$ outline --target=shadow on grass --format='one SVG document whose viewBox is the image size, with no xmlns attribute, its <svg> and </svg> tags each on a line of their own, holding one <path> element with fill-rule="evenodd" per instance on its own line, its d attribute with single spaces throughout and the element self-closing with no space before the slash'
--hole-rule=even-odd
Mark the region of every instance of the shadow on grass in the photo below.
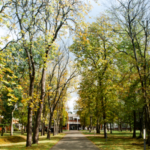
<svg viewBox="0 0 150 150">
<path fill-rule="evenodd" d="M 43 143 L 45 144 L 41 143 L 43 144 L 33 144 L 32 147 L 25 147 L 25 145 L 19 145 L 11 146 L 1 147 L 0 145 L 0 150 L 48 150 L 55 144 L 57 143 L 51 144 L 53 143 Z"/>
<path fill-rule="evenodd" d="M 143 147 L 143 141 L 142 139 L 138 140 L 140 139 L 135 139 L 128 137 L 108 137 L 107 142 L 105 138 L 101 137 L 88 136 L 86 137 L 90 140 L 102 150 L 104 149 L 109 150 L 115 149 L 116 150 L 121 150 L 132 149 L 130 150 L 142 149 Z"/>
<path fill-rule="evenodd" d="M 47 137 L 45 136 L 40 136 L 39 139 L 39 144 L 32 144 L 32 147 L 27 147 L 26 148 L 25 143 L 20 143 L 19 145 L 19 141 L 15 142 L 17 143 L 15 146 L 14 141 L 11 141 L 11 143 L 6 142 L 8 143 L 8 144 L 4 146 L 1 146 L 1 143 L 0 146 L 0 150 L 48 150 L 53 146 L 60 140 L 62 139 L 65 134 L 58 134 L 60 135 L 56 135 L 55 137 L 52 136 L 50 140 L 45 138 Z M 22 141 L 20 142 L 25 142 L 25 139 Z M 20 138 L 22 137 L 17 136 Z M 17 137 L 15 136 L 14 136 L 15 138 Z M 11 145 L 12 144 L 14 145 Z"/>
<path fill-rule="evenodd" d="M 25 142 L 26 138 L 25 140 L 25 137 L 21 136 L 8 136 L 4 137 L 0 137 L 0 144 L 14 143 L 23 142 Z"/>
</svg>

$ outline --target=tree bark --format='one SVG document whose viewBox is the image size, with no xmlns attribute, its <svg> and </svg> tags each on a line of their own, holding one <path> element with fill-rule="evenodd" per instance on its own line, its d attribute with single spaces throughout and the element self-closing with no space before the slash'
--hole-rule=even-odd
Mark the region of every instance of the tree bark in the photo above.
<svg viewBox="0 0 150 150">
<path fill-rule="evenodd" d="M 50 114 L 49 125 L 48 124 L 47 135 L 47 139 L 50 139 L 51 131 L 51 129 L 52 117 L 54 115 Z M 54 132 L 54 131 L 53 130 L 53 132 Z"/>
<path fill-rule="evenodd" d="M 25 126 L 24 131 L 26 134 L 27 130 L 27 127 Z"/>
<path fill-rule="evenodd" d="M 33 113 L 31 105 L 32 101 L 33 94 L 34 90 L 34 86 L 35 72 L 34 63 L 33 65 L 32 68 L 33 66 L 32 75 L 30 72 L 30 83 L 29 96 L 31 97 L 30 101 L 28 105 L 28 117 L 27 130 L 27 134 L 26 147 L 30 147 L 32 144 L 32 115 Z M 31 71 L 30 68 L 29 70 Z"/>
<path fill-rule="evenodd" d="M 22 136 L 24 133 L 24 126 L 22 125 L 21 132 Z"/>
<path fill-rule="evenodd" d="M 13 136 L 13 112 L 12 110 L 11 117 L 11 130 L 10 135 Z"/>
<path fill-rule="evenodd" d="M 106 123 L 104 123 L 104 138 L 108 137 L 107 136 L 107 131 L 106 133 L 107 126 L 106 128 Z"/>
<path fill-rule="evenodd" d="M 41 136 L 44 136 L 45 134 L 45 122 L 42 122 L 42 127 Z"/>
<path fill-rule="evenodd" d="M 139 115 L 140 125 L 140 134 L 138 138 L 142 138 L 143 131 L 142 128 L 143 130 L 142 124 L 143 120 L 142 122 L 143 118 L 142 120 L 143 116 L 139 111 Z"/>
<path fill-rule="evenodd" d="M 53 136 L 55 136 L 55 131 L 56 133 L 55 126 L 55 121 L 54 119 L 53 131 Z"/>
<path fill-rule="evenodd" d="M 92 117 L 90 115 L 90 125 L 89 132 L 91 132 L 91 129 L 92 127 L 91 123 L 92 119 L 91 121 Z"/>
<path fill-rule="evenodd" d="M 146 105 L 146 120 L 145 118 L 146 124 L 145 122 L 147 131 L 148 136 L 147 141 L 148 146 L 150 146 L 150 114 L 149 116 L 150 112 L 149 114 L 149 109 Z"/>
<path fill-rule="evenodd" d="M 3 126 L 2 128 L 1 137 L 2 135 L 3 137 L 4 131 L 5 130 Z"/>
<path fill-rule="evenodd" d="M 130 132 L 132 132 L 131 121 L 130 122 Z"/>
<path fill-rule="evenodd" d="M 5 133 L 7 133 L 7 127 L 5 125 Z"/>
<path fill-rule="evenodd" d="M 122 122 L 120 122 L 120 129 L 122 133 Z"/>
<path fill-rule="evenodd" d="M 148 135 L 147 142 L 149 147 L 150 145 L 150 127 L 148 127 L 148 132 L 147 130 Z"/>
<path fill-rule="evenodd" d="M 59 129 L 59 133 L 62 133 L 62 118 L 60 118 L 60 124 Z"/>
<path fill-rule="evenodd" d="M 112 127 L 110 122 L 110 134 L 112 134 Z"/>
<path fill-rule="evenodd" d="M 35 132 L 33 138 L 33 144 L 37 144 L 38 143 L 39 135 L 39 127 L 41 120 L 41 116 L 43 108 L 43 104 L 45 95 L 45 85 L 46 75 L 46 71 L 44 67 L 42 71 L 41 87 L 41 102 L 39 102 L 39 110 L 38 108 L 35 124 L 35 131 L 34 129 Z"/>
<path fill-rule="evenodd" d="M 105 118 L 106 119 L 105 109 L 103 113 L 104 126 L 104 138 L 108 137 L 107 136 L 106 133 L 107 135 L 106 129 L 107 127 L 106 126 Z"/>
<path fill-rule="evenodd" d="M 134 125 L 133 134 L 133 138 L 136 138 L 136 113 L 134 109 L 133 113 L 134 117 Z"/>
<path fill-rule="evenodd" d="M 100 127 L 99 122 L 99 118 L 97 118 L 97 123 L 96 128 L 96 132 L 100 134 Z"/>
<path fill-rule="evenodd" d="M 29 104 L 28 108 L 29 106 L 28 111 L 28 119 L 27 132 L 27 141 L 26 146 L 29 147 L 32 145 L 32 109 Z"/>
</svg>

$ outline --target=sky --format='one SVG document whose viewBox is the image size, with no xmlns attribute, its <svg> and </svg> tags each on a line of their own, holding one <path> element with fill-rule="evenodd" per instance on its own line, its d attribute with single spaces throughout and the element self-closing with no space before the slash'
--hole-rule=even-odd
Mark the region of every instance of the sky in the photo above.
<svg viewBox="0 0 150 150">
<path fill-rule="evenodd" d="M 93 7 L 89 14 L 89 17 L 86 17 L 86 21 L 90 23 L 91 23 L 95 21 L 96 17 L 100 16 L 100 14 L 104 13 L 106 10 L 108 5 L 109 7 L 110 5 L 110 4 L 108 0 L 98 0 L 98 4 L 93 1 L 91 1 L 92 7 Z M 75 92 L 71 93 L 67 103 L 67 105 L 69 109 L 69 111 L 74 112 L 74 108 L 75 102 L 78 98 L 78 95 L 76 90 Z"/>
</svg>

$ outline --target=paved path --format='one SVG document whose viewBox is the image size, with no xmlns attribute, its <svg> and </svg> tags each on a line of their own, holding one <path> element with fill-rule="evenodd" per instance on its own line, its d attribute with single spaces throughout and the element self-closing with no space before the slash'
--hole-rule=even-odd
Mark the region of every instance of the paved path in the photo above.
<svg viewBox="0 0 150 150">
<path fill-rule="evenodd" d="M 78 131 L 68 131 L 70 132 L 65 132 L 67 135 L 54 146 L 49 150 L 100 150 L 90 141 L 82 134 Z"/>
</svg>

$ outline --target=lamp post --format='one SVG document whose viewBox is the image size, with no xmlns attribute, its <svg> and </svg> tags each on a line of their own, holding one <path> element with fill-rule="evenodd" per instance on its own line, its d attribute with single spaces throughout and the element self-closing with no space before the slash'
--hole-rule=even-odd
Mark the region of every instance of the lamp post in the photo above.
<svg viewBox="0 0 150 150">
<path fill-rule="evenodd" d="M 146 150 L 146 129 L 143 129 L 143 133 L 144 145 L 144 150 Z"/>
</svg>

